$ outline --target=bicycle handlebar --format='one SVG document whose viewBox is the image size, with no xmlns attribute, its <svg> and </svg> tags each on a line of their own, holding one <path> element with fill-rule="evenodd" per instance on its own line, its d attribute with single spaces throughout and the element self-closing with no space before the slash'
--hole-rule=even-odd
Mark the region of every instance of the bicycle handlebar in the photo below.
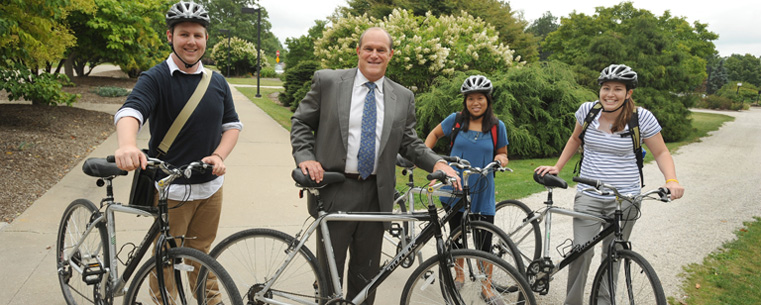
<svg viewBox="0 0 761 305">
<path fill-rule="evenodd" d="M 193 171 L 197 171 L 203 173 L 206 169 L 213 168 L 213 165 L 199 161 L 195 161 L 183 166 L 178 167 L 174 167 L 166 162 L 157 158 L 154 158 L 146 156 L 149 166 L 156 166 L 169 176 L 173 180 L 180 177 L 190 178 Z M 105 158 L 107 162 L 114 163 L 115 161 L 115 155 L 109 155 Z"/>
<path fill-rule="evenodd" d="M 575 182 L 589 185 L 593 187 L 591 190 L 595 190 L 599 193 L 603 195 L 608 195 L 609 193 L 602 190 L 602 188 L 608 189 L 612 191 L 617 197 L 625 198 L 629 201 L 633 201 L 640 200 L 647 197 L 652 194 L 656 194 L 660 197 L 656 199 L 663 202 L 667 202 L 671 201 L 670 196 L 670 190 L 664 187 L 660 187 L 635 196 L 629 195 L 623 195 L 619 193 L 616 187 L 608 184 L 604 183 L 600 180 L 591 179 L 579 177 L 574 177 L 571 179 Z"/>
</svg>

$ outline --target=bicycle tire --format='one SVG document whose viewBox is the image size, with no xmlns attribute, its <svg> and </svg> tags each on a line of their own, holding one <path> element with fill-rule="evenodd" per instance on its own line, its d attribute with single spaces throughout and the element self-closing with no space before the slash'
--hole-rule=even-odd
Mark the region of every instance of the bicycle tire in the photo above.
<svg viewBox="0 0 761 305">
<path fill-rule="evenodd" d="M 504 260 L 508 263 L 514 266 L 523 273 L 525 273 L 526 267 L 521 259 L 519 250 L 507 234 L 501 229 L 495 225 L 489 222 L 472 220 L 470 224 L 472 232 L 468 244 L 469 249 L 483 250 L 484 246 L 482 244 L 487 240 L 476 240 L 479 239 L 474 232 L 486 232 L 491 233 L 490 247 L 488 252 Z M 453 249 L 457 249 L 458 245 L 462 245 L 460 239 L 462 232 L 461 227 L 452 231 L 450 235 Z"/>
<path fill-rule="evenodd" d="M 617 304 L 649 304 L 666 305 L 667 303 L 664 292 L 659 279 L 652 266 L 639 254 L 630 250 L 618 250 L 616 256 L 619 261 L 619 268 L 623 266 L 624 272 L 618 271 L 617 274 L 615 299 Z M 590 304 L 595 305 L 599 303 L 609 304 L 610 298 L 608 291 L 607 279 L 609 266 L 608 262 L 610 258 L 606 258 L 598 269 L 594 279 L 590 297 Z M 622 286 L 621 283 L 628 283 Z"/>
<path fill-rule="evenodd" d="M 161 264 L 165 266 L 165 287 L 182 287 L 179 289 L 169 288 L 167 295 L 170 304 L 226 304 L 243 305 L 242 299 L 232 279 L 223 267 L 210 256 L 196 249 L 180 247 L 169 249 L 166 253 L 166 258 Z M 124 298 L 124 305 L 145 304 L 161 304 L 161 296 L 157 289 L 153 286 L 157 285 L 156 274 L 157 257 L 153 256 L 145 263 L 141 267 L 136 274 Z M 214 285 L 214 292 L 194 287 L 208 287 Z M 210 284 L 207 279 L 213 275 L 217 280 Z M 190 271 L 198 270 L 198 275 L 191 275 Z M 200 278 L 205 280 L 194 281 Z"/>
<path fill-rule="evenodd" d="M 84 239 L 77 252 L 73 253 L 69 261 L 63 261 L 63 254 L 74 246 L 81 238 L 93 219 L 93 214 L 99 210 L 91 201 L 84 199 L 77 199 L 70 203 L 64 212 L 58 230 L 56 242 L 56 263 L 58 280 L 66 303 L 71 305 L 78 304 L 112 304 L 113 297 L 108 289 L 108 273 L 99 273 L 100 281 L 88 286 L 83 277 L 83 273 L 88 265 L 96 263 L 100 265 L 100 270 L 109 270 L 108 247 L 107 231 L 103 224 L 97 224 L 91 233 Z M 98 277 L 97 274 L 90 277 Z"/>
<path fill-rule="evenodd" d="M 520 226 L 533 212 L 527 205 L 517 200 L 505 200 L 500 202 L 496 205 L 495 220 L 495 225 L 505 231 L 512 240 L 520 252 L 523 259 L 524 266 L 528 266 L 532 262 L 542 256 L 542 237 L 538 220 L 533 221 L 528 225 L 522 228 Z"/>
<path fill-rule="evenodd" d="M 291 247 L 296 245 L 298 241 L 293 237 L 285 233 L 275 230 L 258 228 L 241 231 L 229 236 L 212 249 L 210 255 L 223 265 L 230 273 L 242 296 L 249 302 L 258 304 L 251 292 L 256 293 L 263 287 L 266 281 L 272 278 L 277 270 L 283 265 Z M 294 257 L 266 295 L 282 302 L 287 302 L 292 298 L 308 299 L 316 303 L 324 303 L 328 294 L 328 284 L 324 274 L 320 271 L 317 259 L 305 245 L 299 250 L 299 254 Z"/>
<path fill-rule="evenodd" d="M 454 262 L 460 259 L 464 262 L 463 266 L 473 266 L 473 268 L 462 268 L 461 271 L 469 270 L 473 272 L 466 272 L 465 280 L 461 287 L 456 287 L 452 290 L 459 294 L 460 299 L 467 304 L 520 304 L 527 305 L 536 304 L 535 298 L 525 277 L 516 269 L 501 259 L 487 252 L 470 249 L 456 249 L 447 254 L 451 257 L 449 265 L 441 268 L 438 256 L 431 257 L 420 265 L 412 274 L 405 284 L 400 301 L 401 305 L 418 304 L 448 304 L 445 289 L 451 289 L 442 284 L 450 277 L 454 278 L 456 264 Z M 494 295 L 494 299 L 487 299 L 481 294 L 484 289 L 489 289 Z M 493 285 L 498 285 L 513 288 L 503 291 L 492 290 Z M 487 275 L 489 269 L 484 266 L 491 266 L 491 275 Z"/>
</svg>

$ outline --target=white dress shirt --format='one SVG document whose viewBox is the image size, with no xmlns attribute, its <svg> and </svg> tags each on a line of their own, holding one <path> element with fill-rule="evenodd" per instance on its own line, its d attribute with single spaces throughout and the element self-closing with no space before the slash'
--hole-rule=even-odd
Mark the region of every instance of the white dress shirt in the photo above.
<svg viewBox="0 0 761 305">
<path fill-rule="evenodd" d="M 358 173 L 358 155 L 361 138 L 361 124 L 365 98 L 370 89 L 364 84 L 369 81 L 358 69 L 354 82 L 352 93 L 349 122 L 349 129 L 347 153 L 345 173 Z M 376 173 L 380 144 L 381 133 L 383 128 L 385 103 L 384 102 L 384 89 L 383 85 L 385 77 L 383 77 L 374 82 L 376 85 L 375 94 L 376 116 L 375 159 L 373 174 Z"/>
</svg>

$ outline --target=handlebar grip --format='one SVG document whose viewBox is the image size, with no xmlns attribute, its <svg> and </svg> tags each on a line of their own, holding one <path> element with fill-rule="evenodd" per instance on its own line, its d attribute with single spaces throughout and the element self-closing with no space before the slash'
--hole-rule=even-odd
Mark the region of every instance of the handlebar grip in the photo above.
<svg viewBox="0 0 761 305">
<path fill-rule="evenodd" d="M 585 178 L 579 177 L 574 177 L 571 179 L 575 182 L 586 184 L 598 189 L 602 186 L 602 182 L 599 180 Z"/>
<path fill-rule="evenodd" d="M 115 156 L 113 155 L 109 155 L 106 157 L 106 161 L 110 163 L 115 163 Z"/>
<path fill-rule="evenodd" d="M 426 177 L 429 181 L 434 180 L 436 180 L 441 181 L 441 182 L 446 184 L 447 182 L 447 178 L 448 176 L 444 172 L 439 170 L 429 174 Z"/>
</svg>

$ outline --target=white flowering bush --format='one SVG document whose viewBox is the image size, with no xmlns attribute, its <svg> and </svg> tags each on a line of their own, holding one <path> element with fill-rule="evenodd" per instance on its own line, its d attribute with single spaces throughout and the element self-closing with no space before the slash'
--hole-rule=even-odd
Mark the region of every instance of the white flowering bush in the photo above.
<svg viewBox="0 0 761 305">
<path fill-rule="evenodd" d="M 478 70 L 484 73 L 493 73 L 506 70 L 516 64 L 519 58 L 514 58 L 514 51 L 507 46 L 499 42 L 498 34 L 494 28 L 479 18 L 475 18 L 463 11 L 460 15 L 436 17 L 429 13 L 425 16 L 415 16 L 409 11 L 395 9 L 390 15 L 380 20 L 366 15 L 354 16 L 331 20 L 332 25 L 326 28 L 322 37 L 315 42 L 315 54 L 322 67 L 335 69 L 355 67 L 357 63 L 356 47 L 362 32 L 368 28 L 376 26 L 386 29 L 394 40 L 394 53 L 386 74 L 399 83 L 419 91 L 426 91 L 435 77 L 442 76 L 451 76 L 456 71 Z"/>
<path fill-rule="evenodd" d="M 256 46 L 252 43 L 237 37 L 230 37 L 230 62 L 230 73 L 233 75 L 242 75 L 255 72 L 257 60 L 257 51 Z M 221 39 L 218 43 L 213 46 L 209 55 L 219 69 L 222 73 L 227 73 L 228 57 L 228 39 Z M 262 59 L 261 62 L 262 68 L 271 67 L 263 50 L 261 52 Z"/>
</svg>

